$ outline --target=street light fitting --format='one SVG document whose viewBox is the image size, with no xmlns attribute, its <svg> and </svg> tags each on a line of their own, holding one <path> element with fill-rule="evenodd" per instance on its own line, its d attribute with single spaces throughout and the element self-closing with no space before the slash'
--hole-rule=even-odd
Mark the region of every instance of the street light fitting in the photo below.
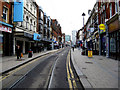
<svg viewBox="0 0 120 90">
<path fill-rule="evenodd" d="M 85 13 L 83 12 L 82 16 L 85 16 Z"/>
</svg>

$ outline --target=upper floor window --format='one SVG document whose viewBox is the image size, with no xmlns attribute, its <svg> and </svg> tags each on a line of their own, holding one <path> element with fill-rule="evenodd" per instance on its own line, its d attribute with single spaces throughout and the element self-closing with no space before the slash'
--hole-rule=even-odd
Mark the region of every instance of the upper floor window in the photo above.
<svg viewBox="0 0 120 90">
<path fill-rule="evenodd" d="M 28 9 L 29 7 L 28 2 L 26 5 Z"/>
<path fill-rule="evenodd" d="M 4 1 L 9 3 L 9 0 L 4 0 Z"/>
<path fill-rule="evenodd" d="M 31 10 L 32 12 L 32 3 L 30 8 Z"/>
<path fill-rule="evenodd" d="M 34 27 L 36 23 L 35 22 L 34 20 Z"/>
<path fill-rule="evenodd" d="M 119 12 L 118 11 L 118 4 L 117 0 L 115 2 L 115 13 Z"/>
<path fill-rule="evenodd" d="M 41 19 L 43 19 L 43 12 L 41 12 Z"/>
<path fill-rule="evenodd" d="M 36 12 L 36 8 L 34 6 L 34 15 Z"/>
<path fill-rule="evenodd" d="M 112 16 L 112 3 L 110 3 L 110 19 Z"/>
<path fill-rule="evenodd" d="M 7 22 L 8 13 L 8 9 L 5 7 L 3 7 L 3 20 Z"/>
</svg>

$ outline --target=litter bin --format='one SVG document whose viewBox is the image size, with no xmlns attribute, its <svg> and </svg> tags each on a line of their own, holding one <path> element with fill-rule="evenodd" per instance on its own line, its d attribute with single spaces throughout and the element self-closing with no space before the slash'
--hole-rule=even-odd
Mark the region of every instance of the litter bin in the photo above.
<svg viewBox="0 0 120 90">
<path fill-rule="evenodd" d="M 92 52 L 93 54 L 92 50 L 89 50 L 88 53 L 88 57 L 92 57 Z"/>
<path fill-rule="evenodd" d="M 28 58 L 31 58 L 32 56 L 32 52 L 31 48 L 28 52 Z"/>
</svg>

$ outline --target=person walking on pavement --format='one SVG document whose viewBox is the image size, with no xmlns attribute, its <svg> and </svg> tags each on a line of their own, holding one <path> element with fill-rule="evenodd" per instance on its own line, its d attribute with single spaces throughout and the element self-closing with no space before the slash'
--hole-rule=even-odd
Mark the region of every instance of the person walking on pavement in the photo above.
<svg viewBox="0 0 120 90">
<path fill-rule="evenodd" d="M 74 53 L 74 44 L 72 47 Z"/>
<path fill-rule="evenodd" d="M 21 60 L 21 50 L 19 45 L 17 45 L 16 48 L 17 60 L 20 58 Z"/>
</svg>

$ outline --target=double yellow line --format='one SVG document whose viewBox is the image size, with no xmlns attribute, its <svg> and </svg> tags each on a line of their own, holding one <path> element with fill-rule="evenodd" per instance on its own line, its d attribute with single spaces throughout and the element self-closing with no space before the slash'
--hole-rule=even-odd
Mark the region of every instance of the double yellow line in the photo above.
<svg viewBox="0 0 120 90">
<path fill-rule="evenodd" d="M 74 89 L 72 88 L 77 89 L 77 86 L 75 80 L 74 75 L 71 68 L 70 61 L 70 50 L 67 57 L 66 65 L 67 71 L 67 75 L 69 86 L 69 87 L 71 90 Z M 71 81 L 71 79 L 72 79 L 72 80 Z"/>
</svg>

